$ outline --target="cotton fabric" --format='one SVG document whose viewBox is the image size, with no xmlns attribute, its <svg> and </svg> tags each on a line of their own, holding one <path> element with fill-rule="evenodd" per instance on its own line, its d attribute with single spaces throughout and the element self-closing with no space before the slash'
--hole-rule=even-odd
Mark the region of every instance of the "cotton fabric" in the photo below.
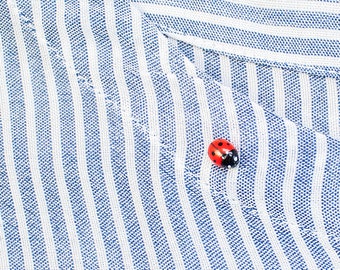
<svg viewBox="0 0 340 270">
<path fill-rule="evenodd" d="M 132 1 L 43 1 L 9 0 L 0 2 L 0 193 L 0 269 L 340 269 L 340 180 L 339 76 L 340 60 L 339 4 L 335 1 L 266 1 L 258 0 L 200 1 L 166 1 L 154 0 Z M 234 169 L 221 169 L 211 163 L 207 154 L 208 144 L 217 137 L 227 138 L 240 152 L 240 165 Z"/>
</svg>

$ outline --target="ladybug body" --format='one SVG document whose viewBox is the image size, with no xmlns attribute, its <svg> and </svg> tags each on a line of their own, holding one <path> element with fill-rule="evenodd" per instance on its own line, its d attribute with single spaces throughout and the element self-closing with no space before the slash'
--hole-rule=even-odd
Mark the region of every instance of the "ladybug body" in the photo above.
<svg viewBox="0 0 340 270">
<path fill-rule="evenodd" d="M 229 169 L 237 166 L 239 162 L 239 157 L 238 152 L 232 144 L 228 141 L 224 139 L 220 138 L 219 139 L 215 139 L 209 146 L 208 150 L 208 154 L 210 158 L 213 162 L 216 165 L 220 167 L 225 167 L 229 168 Z"/>
</svg>

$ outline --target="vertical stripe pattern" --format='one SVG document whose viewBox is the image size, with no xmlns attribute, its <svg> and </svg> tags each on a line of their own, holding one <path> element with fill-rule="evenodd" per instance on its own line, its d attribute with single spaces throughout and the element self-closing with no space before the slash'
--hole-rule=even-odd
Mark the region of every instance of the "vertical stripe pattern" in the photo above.
<svg viewBox="0 0 340 270">
<path fill-rule="evenodd" d="M 340 80 L 338 6 L 330 1 L 273 1 L 270 5 L 265 1 L 156 1 L 61 1 L 55 2 L 8 0 L 0 3 L 0 269 L 225 269 L 269 269 L 340 268 L 340 252 L 338 243 L 340 158 L 339 93 Z M 211 163 L 207 150 L 211 140 L 221 136 L 230 141 L 240 153 L 240 164 L 232 169 L 218 167 Z"/>
<path fill-rule="evenodd" d="M 248 251 L 253 264 L 256 269 L 264 268 L 262 261 L 255 246 L 245 219 L 242 212 L 242 208 L 239 200 L 237 194 L 237 183 L 238 169 L 229 171 L 226 182 L 227 187 L 228 187 L 226 192 L 228 197 L 231 202 L 231 206 L 243 240 Z M 234 105 L 232 102 L 233 99 L 231 89 L 227 87 L 221 87 L 224 105 L 228 113 L 227 116 L 229 125 L 233 127 L 230 131 L 230 139 L 236 146 L 240 146 L 239 129 L 236 111 Z"/>
<path fill-rule="evenodd" d="M 231 188 L 227 188 L 227 194 L 230 200 L 234 202 L 231 205 L 236 221 L 237 222 L 241 232 L 242 238 L 248 251 L 253 264 L 256 269 L 260 269 L 264 267 L 260 257 L 252 239 L 250 232 L 245 219 L 242 213 L 242 209 L 239 200 L 237 196 L 237 177 L 238 173 L 237 169 L 229 172 L 227 179 L 227 186 Z M 228 122 L 231 127 L 234 127 L 230 131 L 230 139 L 236 146 L 240 146 L 240 131 L 235 104 L 233 104 L 233 98 L 232 91 L 230 87 L 230 63 L 228 57 L 222 57 L 221 60 L 221 67 L 224 71 L 222 74 L 222 81 L 225 86 L 221 88 L 224 105 L 226 109 Z M 254 75 L 256 79 L 256 68 L 253 64 L 248 64 L 247 71 L 252 75 L 248 78 L 249 92 L 253 92 L 253 98 L 257 99 L 257 88 L 254 84 Z"/>
<path fill-rule="evenodd" d="M 46 244 L 46 250 L 48 258 L 49 267 L 53 268 L 57 268 L 58 266 L 54 241 L 51 226 L 49 219 L 47 206 L 45 198 L 44 189 L 42 184 L 38 161 L 37 136 L 36 132 L 34 99 L 31 78 L 29 72 L 30 71 L 27 54 L 25 48 L 24 39 L 20 25 L 19 12 L 15 1 L 9 1 L 8 4 L 9 10 L 13 24 L 16 41 L 18 45 L 19 63 L 20 63 L 21 73 L 23 84 L 23 90 L 25 102 L 27 137 L 28 156 L 36 198 L 39 210 L 41 214 L 40 217 L 42 221 L 42 228 L 44 237 Z"/>
<path fill-rule="evenodd" d="M 138 187 L 135 165 L 134 143 L 132 121 L 131 116 L 131 103 L 128 91 L 128 86 L 125 80 L 125 77 L 123 69 L 123 60 L 121 48 L 117 34 L 116 24 L 115 23 L 116 19 L 114 14 L 110 11 L 115 9 L 111 1 L 105 1 L 105 5 L 106 25 L 112 48 L 118 50 L 119 53 L 113 54 L 114 58 L 112 62 L 114 67 L 115 77 L 117 78 L 119 95 L 122 105 L 121 110 L 125 139 L 125 150 L 126 164 L 129 169 L 127 172 L 127 176 L 129 181 L 129 185 L 132 192 L 132 198 L 136 211 L 137 218 L 140 226 L 144 244 L 146 248 L 146 252 L 150 266 L 155 268 L 159 267 L 156 255 L 150 233 L 147 223 Z"/>
<path fill-rule="evenodd" d="M 254 102 L 258 102 L 258 88 L 256 70 L 256 65 L 253 63 L 248 63 L 250 62 L 246 63 L 247 75 L 248 84 L 249 98 Z"/>
<path fill-rule="evenodd" d="M 259 215 L 262 221 L 271 244 L 279 262 L 281 267 L 285 269 L 290 269 L 290 265 L 278 240 L 272 224 L 267 210 L 265 197 L 266 181 L 266 175 L 268 163 L 269 156 L 268 149 L 268 133 L 266 119 L 263 110 L 256 105 L 253 106 L 256 120 L 257 127 L 257 131 L 259 143 L 258 154 L 258 162 L 255 179 L 254 196 Z"/>
<path fill-rule="evenodd" d="M 294 180 L 296 173 L 297 164 L 298 156 L 298 134 L 296 126 L 293 123 L 286 120 L 285 125 L 287 132 L 287 157 L 285 175 L 283 185 L 284 194 L 283 192 L 284 201 L 283 202 L 284 212 L 286 216 L 288 225 L 294 239 L 297 245 L 299 250 L 303 257 L 309 269 L 316 269 L 318 268 L 312 256 L 301 235 L 299 227 L 295 216 L 294 209 Z"/>
<path fill-rule="evenodd" d="M 202 269 L 207 269 L 211 267 L 203 245 L 195 219 L 191 209 L 189 199 L 185 190 L 184 167 L 186 151 L 186 139 L 184 135 L 181 131 L 185 129 L 184 107 L 182 99 L 178 80 L 175 74 L 171 72 L 171 68 L 169 62 L 169 56 L 168 41 L 162 34 L 158 34 L 159 45 L 160 49 L 160 59 L 163 72 L 167 74 L 167 78 L 169 82 L 171 92 L 175 103 L 176 135 L 176 146 L 175 167 L 176 181 L 178 181 L 178 191 L 181 202 L 188 227 L 195 246 Z"/>
<path fill-rule="evenodd" d="M 70 42 L 65 23 L 65 7 L 63 1 L 57 1 L 57 26 L 61 42 L 61 47 L 64 58 L 67 71 L 69 78 L 71 89 L 73 106 L 74 104 L 75 116 L 76 149 L 77 157 L 77 165 L 81 184 L 87 209 L 89 213 L 89 222 L 95 236 L 95 245 L 97 250 L 103 252 L 103 246 L 101 234 L 93 197 L 89 180 L 87 166 L 85 158 L 86 154 L 85 143 L 85 136 L 82 99 L 76 73 L 74 66 Z"/>
<path fill-rule="evenodd" d="M 41 54 L 45 61 L 43 62 L 47 86 L 47 90 L 49 95 L 49 99 L 51 122 L 52 154 L 54 158 L 53 162 L 54 162 L 55 171 L 59 192 L 62 197 L 61 201 L 65 218 L 69 239 L 73 239 L 70 243 L 74 265 L 76 269 L 80 269 L 84 266 L 82 264 L 80 247 L 75 226 L 70 200 L 64 176 L 64 171 L 62 161 L 60 130 L 59 108 L 57 92 L 54 76 L 46 42 L 42 42 L 45 38 L 42 22 L 41 6 L 39 1 L 32 2 L 33 16 L 38 38 L 38 43 Z"/>
<path fill-rule="evenodd" d="M 13 147 L 11 129 L 11 120 L 9 104 L 8 91 L 6 85 L 5 64 L 4 66 L 3 51 L 2 42 L 0 38 L 0 49 L 2 53 L 0 55 L 0 68 L 1 92 L 0 90 L 1 98 L 1 104 L 2 132 L 4 147 L 4 157 L 9 185 L 11 192 L 13 200 L 14 205 L 14 209 L 16 216 L 22 249 L 24 264 L 24 268 L 33 268 L 33 258 L 30 244 L 29 240 L 27 224 L 22 200 L 18 183 L 17 174 L 15 168 L 15 163 L 13 155 Z"/>
<path fill-rule="evenodd" d="M 136 9 L 132 8 L 132 15 L 134 27 L 133 32 L 134 43 L 136 47 L 138 64 L 142 74 L 142 82 L 145 89 L 145 93 L 147 101 L 148 116 L 150 135 L 150 145 L 151 151 L 150 155 L 151 165 L 151 176 L 156 197 L 157 206 L 158 206 L 161 218 L 169 244 L 172 255 L 175 259 L 175 266 L 179 269 L 184 268 L 184 264 L 182 258 L 172 227 L 172 226 L 168 215 L 161 184 L 160 186 L 159 163 L 159 156 L 160 152 L 159 145 L 159 132 L 158 113 L 156 97 L 155 97 L 153 84 L 148 72 L 147 64 L 146 60 L 141 31 L 142 29 L 140 13 Z"/>
<path fill-rule="evenodd" d="M 210 194 L 209 187 L 209 174 L 210 170 L 209 161 L 206 154 L 202 161 L 200 175 L 200 183 L 203 197 L 207 207 L 213 226 L 215 232 L 216 232 L 220 247 L 227 263 L 228 267 L 231 269 L 237 269 L 237 265 L 233 258 L 232 252 L 229 245 L 225 235 L 224 230 L 219 219 L 216 209 Z M 193 77 L 195 88 L 197 92 L 197 96 L 200 109 L 200 113 L 202 120 L 202 124 L 204 144 L 207 147 L 211 140 L 211 133 L 209 109 L 206 98 L 205 91 L 204 83 L 201 79 L 196 76 L 195 67 L 185 58 L 186 69 L 189 76 Z"/>
<path fill-rule="evenodd" d="M 316 133 L 316 155 L 312 186 L 311 203 L 312 216 L 316 230 L 317 236 L 321 244 L 329 256 L 334 266 L 337 267 L 340 265 L 340 258 L 336 252 L 330 244 L 328 238 L 325 228 L 323 220 L 322 201 L 322 192 L 324 183 L 325 163 L 326 165 L 327 156 L 324 152 L 327 147 L 327 141 L 325 136 L 319 133 Z"/>
<path fill-rule="evenodd" d="M 81 14 L 81 23 L 87 44 L 89 59 L 89 64 L 91 76 L 93 79 L 93 84 L 95 89 L 99 120 L 99 124 L 101 145 L 101 150 L 102 166 L 106 183 L 106 187 L 108 190 L 111 209 L 112 209 L 120 245 L 125 247 L 122 253 L 124 260 L 124 264 L 126 268 L 130 268 L 133 264 L 130 252 L 124 225 L 123 222 L 116 191 L 113 174 L 111 167 L 111 160 L 109 151 L 106 150 L 110 148 L 109 134 L 106 114 L 107 115 L 103 89 L 98 68 L 98 63 L 96 46 L 90 25 L 89 14 L 89 5 L 87 1 L 82 1 L 80 6 Z M 99 259 L 101 264 L 99 268 L 106 269 L 108 268 L 105 247 L 103 246 L 98 246 Z"/>
</svg>

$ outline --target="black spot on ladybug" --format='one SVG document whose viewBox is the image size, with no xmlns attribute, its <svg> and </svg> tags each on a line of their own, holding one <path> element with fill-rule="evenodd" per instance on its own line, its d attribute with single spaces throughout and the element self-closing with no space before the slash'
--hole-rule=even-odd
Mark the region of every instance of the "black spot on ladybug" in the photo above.
<svg viewBox="0 0 340 270">
<path fill-rule="evenodd" d="M 224 143 L 220 142 L 219 141 L 218 146 L 222 146 L 223 144 Z"/>
<path fill-rule="evenodd" d="M 213 160 L 214 163 L 216 163 L 216 160 Z"/>
<path fill-rule="evenodd" d="M 231 143 L 227 143 L 228 147 L 230 144 Z"/>
<path fill-rule="evenodd" d="M 215 154 L 215 152 L 212 152 L 213 157 Z"/>
</svg>

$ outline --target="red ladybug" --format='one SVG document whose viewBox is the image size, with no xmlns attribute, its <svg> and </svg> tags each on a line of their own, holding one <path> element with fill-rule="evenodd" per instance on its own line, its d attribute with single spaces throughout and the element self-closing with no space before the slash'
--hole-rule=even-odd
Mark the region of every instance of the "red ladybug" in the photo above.
<svg viewBox="0 0 340 270">
<path fill-rule="evenodd" d="M 219 139 L 215 139 L 209 146 L 208 151 L 208 155 L 215 165 L 222 167 L 232 168 L 236 166 L 239 162 L 239 157 L 238 152 L 232 144 L 228 141 L 224 139 L 220 138 Z"/>
</svg>

